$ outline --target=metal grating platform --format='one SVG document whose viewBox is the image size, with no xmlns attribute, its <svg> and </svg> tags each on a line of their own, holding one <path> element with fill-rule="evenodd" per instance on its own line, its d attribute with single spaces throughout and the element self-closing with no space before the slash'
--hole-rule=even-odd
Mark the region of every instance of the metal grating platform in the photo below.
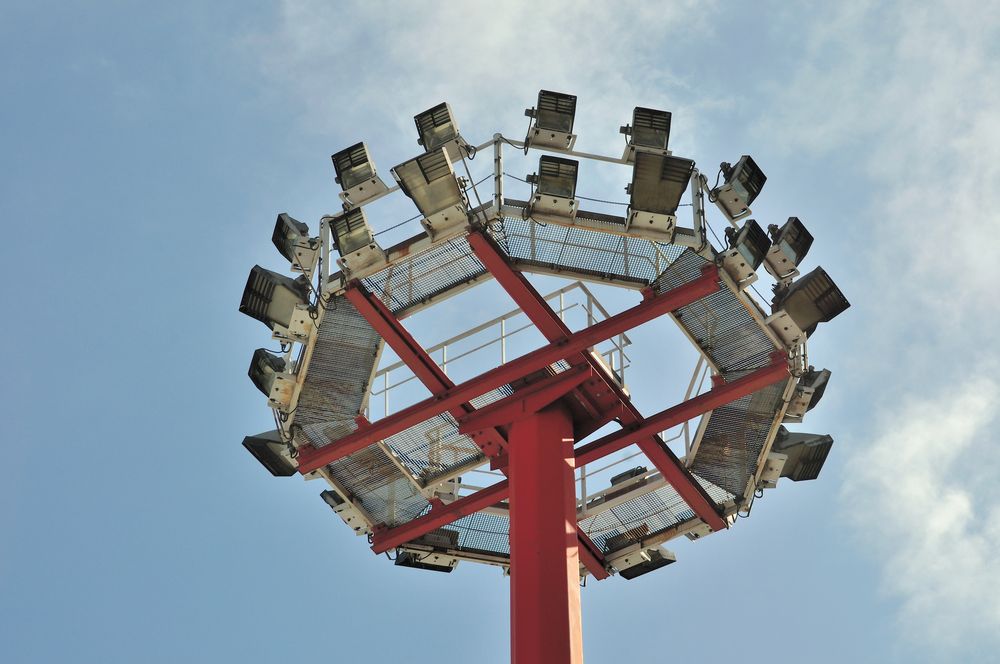
<svg viewBox="0 0 1000 664">
<path fill-rule="evenodd" d="M 362 280 L 366 288 L 384 302 L 397 317 L 403 317 L 412 309 L 437 296 L 452 290 L 459 285 L 472 283 L 488 274 L 484 266 L 469 250 L 465 238 L 460 236 L 403 259 Z"/>
<path fill-rule="evenodd" d="M 296 444 L 300 446 L 305 443 L 320 447 L 353 431 L 356 427 L 355 420 L 364 407 L 383 342 L 381 338 L 348 300 L 339 294 L 329 298 L 323 314 L 293 417 Z M 353 362 L 342 362 L 343 357 L 351 357 Z"/>
<path fill-rule="evenodd" d="M 684 248 L 625 235 L 623 221 L 616 216 L 591 214 L 591 223 L 608 227 L 606 232 L 589 228 L 540 223 L 530 218 L 505 217 L 502 224 L 492 224 L 491 231 L 516 266 L 529 271 L 533 269 L 567 274 L 577 278 L 588 277 L 606 281 L 625 282 L 641 288 L 649 285 L 684 252 Z M 524 207 L 524 202 L 508 200 L 507 205 L 511 207 Z"/>
</svg>

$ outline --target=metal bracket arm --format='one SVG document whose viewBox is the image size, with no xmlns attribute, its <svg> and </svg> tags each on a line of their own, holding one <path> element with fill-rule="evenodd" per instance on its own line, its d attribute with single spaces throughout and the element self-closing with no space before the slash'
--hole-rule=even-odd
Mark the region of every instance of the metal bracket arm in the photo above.
<svg viewBox="0 0 1000 664">
<path fill-rule="evenodd" d="M 481 232 L 472 232 L 467 237 L 470 247 L 484 265 L 548 340 L 553 341 L 570 335 L 569 329 L 522 274 L 514 270 L 500 252 L 493 241 Z M 659 430 L 651 430 L 648 439 L 638 441 L 642 450 L 695 513 L 715 530 L 725 529 L 725 522 L 719 516 L 714 503 L 707 493 L 657 435 Z M 643 421 L 642 415 L 602 364 L 589 353 L 584 353 L 583 357 L 604 380 L 606 386 L 615 396 L 623 408 L 620 417 L 623 425 L 627 426 Z M 708 279 L 717 284 L 718 270 L 709 264 L 698 279 Z M 649 301 L 655 301 L 659 297 L 652 297 L 650 291 L 645 291 L 644 296 Z"/>
<path fill-rule="evenodd" d="M 541 410 L 562 397 L 592 376 L 592 369 L 588 366 L 580 366 L 541 379 L 518 391 L 506 398 L 484 407 L 467 416 L 460 421 L 459 432 L 466 435 L 486 428 L 506 425 Z"/>
<path fill-rule="evenodd" d="M 686 284 L 643 302 L 558 342 L 551 343 L 457 386 L 375 422 L 369 427 L 362 429 L 320 448 L 305 445 L 299 448 L 299 473 L 305 474 L 365 448 L 373 442 L 402 431 L 489 391 L 516 380 L 666 313 L 696 301 L 718 290 L 718 280 L 713 274 L 706 274 Z"/>
</svg>

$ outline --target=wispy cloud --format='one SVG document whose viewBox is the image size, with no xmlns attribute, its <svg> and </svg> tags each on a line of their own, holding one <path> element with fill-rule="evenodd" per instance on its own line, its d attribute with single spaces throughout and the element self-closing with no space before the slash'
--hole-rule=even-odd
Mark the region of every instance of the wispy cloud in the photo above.
<svg viewBox="0 0 1000 664">
<path fill-rule="evenodd" d="M 1000 256 L 1000 190 L 992 184 L 1000 180 L 1000 87 L 1000 14 L 996 5 L 964 2 L 941 5 L 838 5 L 802 35 L 805 57 L 778 98 L 778 111 L 762 124 L 785 137 L 787 148 L 822 154 L 844 151 L 874 187 L 866 216 L 845 227 L 862 257 L 865 315 L 854 319 L 862 329 L 864 376 L 857 376 L 859 405 L 877 400 L 875 424 L 862 420 L 842 450 L 850 450 L 844 505 L 862 541 L 872 544 L 882 565 L 886 589 L 901 601 L 903 634 L 909 642 L 951 650 L 971 635 L 995 643 L 1000 629 L 1000 517 L 993 480 L 1000 471 L 999 439 L 990 425 L 1000 405 L 1000 388 L 994 380 L 978 377 L 1000 365 L 995 339 L 1000 317 L 995 286 Z"/>
<path fill-rule="evenodd" d="M 534 95 L 541 87 L 580 94 L 578 126 L 609 127 L 605 131 L 591 131 L 588 139 L 602 134 L 614 149 L 620 149 L 616 121 L 627 122 L 633 105 L 649 105 L 677 110 L 693 103 L 681 92 L 693 82 L 657 64 L 658 50 L 647 47 L 667 42 L 680 51 L 696 27 L 705 35 L 706 3 L 689 0 L 670 4 L 581 2 L 469 2 L 441 11 L 419 3 L 372 2 L 331 4 L 314 0 L 288 0 L 282 3 L 276 26 L 248 37 L 247 46 L 259 60 L 266 76 L 289 95 L 290 106 L 302 112 L 302 120 L 317 131 L 330 132 L 353 126 L 394 128 L 400 137 L 412 134 L 412 115 L 441 101 L 449 100 L 472 139 L 487 139 L 498 127 L 517 136 L 527 124 L 520 111 L 534 103 Z M 590 143 L 596 149 L 608 146 Z"/>
<path fill-rule="evenodd" d="M 939 389 L 927 398 L 907 399 L 897 408 L 883 414 L 873 439 L 865 442 L 864 451 L 855 455 L 848 467 L 849 480 L 845 493 L 854 524 L 865 534 L 864 538 L 885 562 L 885 588 L 903 598 L 902 622 L 912 639 L 943 649 L 957 646 L 969 636 L 995 640 L 1000 614 L 1000 507 L 969 482 L 969 470 L 977 466 L 993 476 L 1000 471 L 994 428 L 1000 406 L 1000 385 L 994 380 L 976 377 L 959 390 Z"/>
</svg>

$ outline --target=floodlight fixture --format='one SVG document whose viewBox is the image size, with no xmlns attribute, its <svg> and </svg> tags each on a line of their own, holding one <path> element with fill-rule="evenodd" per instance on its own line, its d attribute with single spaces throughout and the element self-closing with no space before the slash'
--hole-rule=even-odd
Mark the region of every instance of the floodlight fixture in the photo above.
<svg viewBox="0 0 1000 664">
<path fill-rule="evenodd" d="M 330 156 L 336 172 L 335 181 L 341 185 L 342 191 L 340 195 L 341 199 L 351 207 L 359 205 L 385 192 L 388 188 L 378 175 L 373 161 L 364 142 L 360 142 Z"/>
<path fill-rule="evenodd" d="M 801 331 L 808 337 L 812 334 L 820 322 L 828 322 L 848 308 L 850 303 L 822 267 L 818 267 L 811 272 L 788 285 L 777 286 L 772 304 L 772 311 L 784 311 Z"/>
<path fill-rule="evenodd" d="M 797 217 L 789 217 L 785 224 L 779 228 L 776 224 L 769 225 L 768 230 L 772 243 L 764 262 L 766 270 L 779 281 L 787 280 L 797 275 L 797 268 L 808 253 L 813 241 L 813 237 Z"/>
<path fill-rule="evenodd" d="M 715 188 L 710 193 L 710 198 L 730 220 L 734 221 L 748 216 L 751 212 L 749 207 L 759 194 L 766 180 L 766 176 L 749 155 L 743 155 L 736 165 L 732 166 L 728 163 L 722 163 L 720 169 L 725 181 L 723 185 Z"/>
<path fill-rule="evenodd" d="M 393 175 L 406 195 L 412 199 L 423 217 L 422 223 L 430 236 L 436 239 L 443 233 L 459 228 L 464 228 L 468 221 L 467 206 L 465 197 L 459 181 L 455 174 L 447 150 L 439 148 L 392 168 Z"/>
<path fill-rule="evenodd" d="M 295 475 L 297 471 L 297 465 L 293 462 L 289 453 L 289 446 L 282 438 L 278 429 L 251 436 L 244 437 L 242 445 L 275 477 L 286 477 Z"/>
<path fill-rule="evenodd" d="M 723 267 L 733 280 L 742 288 L 746 287 L 756 280 L 756 272 L 770 247 L 770 240 L 755 220 L 749 218 L 738 232 L 732 228 L 726 228 L 726 235 L 729 246 L 720 256 Z"/>
<path fill-rule="evenodd" d="M 256 264 L 250 272 L 239 307 L 239 311 L 262 322 L 272 330 L 274 338 L 285 340 L 301 341 L 307 338 L 312 328 L 309 306 L 310 285 L 306 276 L 302 275 L 295 279 L 263 268 Z"/>
<path fill-rule="evenodd" d="M 577 137 L 572 133 L 575 116 L 577 96 L 568 94 L 542 90 L 539 93 L 536 107 L 525 110 L 525 115 L 534 119 L 525 141 L 529 146 L 549 148 L 559 150 L 571 150 Z"/>
<path fill-rule="evenodd" d="M 662 546 L 648 548 L 640 548 L 630 549 L 628 553 L 618 555 L 610 558 L 609 562 L 618 572 L 621 577 L 628 581 L 676 562 L 676 555 Z"/>
<path fill-rule="evenodd" d="M 271 241 L 281 254 L 290 262 L 292 271 L 310 273 L 315 265 L 319 255 L 320 243 L 319 238 L 310 237 L 308 226 L 304 223 L 298 221 L 286 213 L 278 214 Z"/>
<path fill-rule="evenodd" d="M 671 242 L 676 228 L 676 211 L 682 197 L 689 184 L 695 165 L 692 160 L 683 158 L 645 152 L 635 154 L 632 179 L 625 192 L 631 194 L 626 229 L 649 230 L 664 234 L 664 241 Z"/>
<path fill-rule="evenodd" d="M 458 558 L 438 552 L 425 552 L 417 550 L 408 550 L 404 548 L 398 551 L 393 565 L 397 566 L 446 573 L 451 573 L 459 562 Z"/>
<path fill-rule="evenodd" d="M 334 490 L 326 490 L 321 493 L 321 497 L 326 504 L 350 527 L 359 535 L 367 532 L 368 528 L 365 520 L 361 513 L 354 505 L 351 501 L 346 499 Z"/>
<path fill-rule="evenodd" d="M 620 127 L 620 132 L 627 137 L 627 143 L 623 157 L 626 162 L 633 162 L 637 152 L 649 152 L 655 154 L 667 155 L 671 121 L 671 112 L 641 107 L 634 107 L 631 124 Z"/>
<path fill-rule="evenodd" d="M 381 263 L 386 259 L 384 253 L 375 240 L 363 208 L 352 208 L 328 220 L 334 246 L 341 255 L 339 262 L 343 268 L 350 272 L 357 272 Z"/>
<path fill-rule="evenodd" d="M 543 154 L 540 158 L 537 174 L 529 175 L 526 180 L 536 186 L 530 205 L 531 216 L 538 217 L 573 218 L 577 212 L 578 204 L 575 195 L 579 165 L 578 161 Z"/>
<path fill-rule="evenodd" d="M 449 104 L 441 103 L 415 116 L 414 119 L 418 134 L 418 144 L 424 147 L 425 152 L 436 152 L 442 148 L 446 149 L 450 158 L 454 162 L 463 158 L 467 152 L 466 144 L 459 134 L 459 129 Z"/>
<path fill-rule="evenodd" d="M 296 381 L 294 375 L 287 372 L 287 365 L 285 359 L 260 347 L 255 351 L 248 371 L 248 375 L 254 384 L 268 399 L 268 405 L 285 412 L 289 409 L 293 398 Z"/>
<path fill-rule="evenodd" d="M 781 464 L 780 477 L 786 477 L 794 481 L 814 480 L 818 477 L 832 447 L 834 441 L 830 435 L 826 435 L 798 432 L 789 432 L 784 426 L 780 426 L 771 449 L 769 460 Z"/>
<path fill-rule="evenodd" d="M 814 408 L 820 401 L 824 393 L 831 375 L 828 369 L 816 370 L 812 366 L 799 379 L 791 400 L 786 410 L 783 422 L 802 422 L 805 413 Z"/>
</svg>

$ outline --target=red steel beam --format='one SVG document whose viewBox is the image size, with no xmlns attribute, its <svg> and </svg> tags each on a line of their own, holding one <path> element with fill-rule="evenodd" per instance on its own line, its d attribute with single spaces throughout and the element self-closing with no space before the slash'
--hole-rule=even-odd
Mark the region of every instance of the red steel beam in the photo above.
<svg viewBox="0 0 1000 664">
<path fill-rule="evenodd" d="M 548 376 L 534 382 L 510 396 L 477 410 L 460 420 L 459 432 L 466 435 L 486 428 L 506 425 L 541 410 L 562 397 L 592 376 L 592 369 L 588 366 L 578 366 L 559 373 Z"/>
<path fill-rule="evenodd" d="M 573 465 L 574 441 L 572 415 L 558 403 L 526 418 L 513 422 L 509 430 L 510 457 L 509 461 L 511 637 L 511 660 L 513 664 L 583 664 L 579 572 L 580 564 L 576 516 L 576 497 Z"/>
<path fill-rule="evenodd" d="M 725 383 L 705 393 L 652 416 L 639 425 L 634 425 L 576 449 L 574 465 L 579 467 L 623 448 L 638 438 L 651 432 L 660 431 L 738 399 L 788 376 L 787 362 L 779 353 L 771 364 L 730 383 Z M 459 518 L 500 502 L 507 496 L 508 486 L 505 480 L 441 507 L 434 508 L 429 514 L 393 528 L 375 534 L 373 550 L 377 553 L 381 553 L 445 525 Z"/>
<path fill-rule="evenodd" d="M 523 274 L 514 270 L 492 240 L 480 232 L 472 232 L 466 238 L 475 254 L 531 321 L 550 342 L 569 336 L 570 332 L 566 325 L 552 310 Z M 724 529 L 726 525 L 711 498 L 658 435 L 658 431 L 653 431 L 650 436 L 638 440 L 640 448 L 690 507 L 694 513 L 714 530 Z M 602 362 L 588 352 L 582 356 L 604 380 L 608 388 L 614 392 L 622 406 L 620 417 L 622 424 L 626 426 L 641 422 L 643 418 Z M 717 279 L 717 270 L 711 265 L 700 278 Z"/>
<path fill-rule="evenodd" d="M 405 328 L 398 319 L 379 298 L 368 292 L 361 283 L 355 280 L 351 282 L 345 292 L 346 297 L 414 374 L 434 395 L 454 387 L 454 383 Z M 488 456 L 494 456 L 502 452 L 506 445 L 506 441 L 502 434 L 494 429 L 490 428 L 477 432 L 472 438 Z M 475 411 L 469 403 L 463 403 L 447 410 L 457 419 Z"/>
<path fill-rule="evenodd" d="M 649 298 L 635 306 L 572 335 L 568 338 L 555 341 L 534 351 L 484 373 L 477 377 L 375 422 L 321 448 L 305 445 L 298 449 L 299 473 L 306 474 L 358 451 L 377 441 L 404 430 L 498 387 L 507 384 L 584 350 L 611 337 L 631 329 L 663 314 L 691 303 L 718 290 L 717 275 L 708 273 L 684 285 L 657 296 Z"/>
<path fill-rule="evenodd" d="M 580 561 L 597 580 L 603 580 L 609 577 L 610 575 L 604 565 L 604 556 L 592 541 L 588 535 L 578 528 L 578 545 Z"/>
<path fill-rule="evenodd" d="M 658 413 L 576 449 L 576 467 L 585 465 L 624 448 L 642 438 L 670 428 L 789 377 L 787 360 L 783 354 L 779 354 L 771 364 L 729 383 L 725 383 L 718 387 Z"/>
<path fill-rule="evenodd" d="M 509 491 L 508 480 L 503 480 L 495 484 L 447 504 L 435 507 L 427 514 L 395 527 L 374 532 L 372 550 L 376 553 L 386 552 L 451 523 L 458 519 L 499 503 L 506 499 Z"/>
</svg>

